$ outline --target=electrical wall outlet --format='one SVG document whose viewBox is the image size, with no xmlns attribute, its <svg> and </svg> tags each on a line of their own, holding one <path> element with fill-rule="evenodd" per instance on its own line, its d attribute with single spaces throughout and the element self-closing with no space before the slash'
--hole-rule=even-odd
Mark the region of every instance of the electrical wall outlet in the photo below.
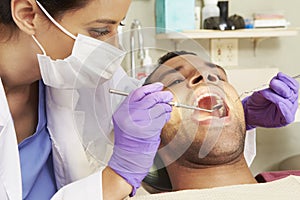
<svg viewBox="0 0 300 200">
<path fill-rule="evenodd" d="M 238 64 L 238 39 L 211 39 L 210 42 L 210 54 L 212 62 L 219 65 L 223 67 L 237 66 Z"/>
</svg>

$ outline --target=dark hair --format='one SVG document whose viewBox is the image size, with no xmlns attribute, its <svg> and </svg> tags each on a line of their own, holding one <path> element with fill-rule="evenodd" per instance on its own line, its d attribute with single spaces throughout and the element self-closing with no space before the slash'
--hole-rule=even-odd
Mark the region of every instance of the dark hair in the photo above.
<svg viewBox="0 0 300 200">
<path fill-rule="evenodd" d="M 39 1 L 43 6 L 53 17 L 57 19 L 62 16 L 63 13 L 68 10 L 77 9 L 85 6 L 89 1 L 90 0 L 39 0 Z M 11 12 L 11 0 L 0 0 L 0 25 L 4 25 L 8 26 L 13 29 L 13 28 L 17 28 L 13 20 Z M 0 29 L 0 35 L 2 30 L 1 31 L 1 26 Z"/>
<path fill-rule="evenodd" d="M 173 58 L 178 56 L 185 55 L 194 55 L 196 56 L 197 54 L 192 52 L 184 51 L 171 51 L 173 52 L 168 52 L 168 53 L 159 58 L 158 63 L 160 65 Z"/>
</svg>

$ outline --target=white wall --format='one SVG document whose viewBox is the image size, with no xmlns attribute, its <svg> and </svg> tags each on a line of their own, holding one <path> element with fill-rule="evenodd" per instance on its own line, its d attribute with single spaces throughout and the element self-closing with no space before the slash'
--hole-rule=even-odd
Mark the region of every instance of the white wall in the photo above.
<svg viewBox="0 0 300 200">
<path fill-rule="evenodd" d="M 299 46 L 295 44 L 300 44 L 300 35 L 293 37 L 289 37 L 273 38 L 262 41 L 258 46 L 256 56 L 254 56 L 253 45 L 252 41 L 249 39 L 243 39 L 239 40 L 239 65 L 243 67 L 265 67 L 270 66 L 275 67 L 279 67 L 281 71 L 291 74 L 295 74 L 300 72 L 300 67 L 297 66 L 296 62 L 299 55 Z M 291 22 L 291 26 L 300 27 L 299 12 L 298 8 L 300 8 L 300 1 L 288 0 L 283 1 L 281 0 L 268 0 L 264 1 L 258 0 L 244 1 L 246 0 L 230 0 L 229 15 L 234 14 L 238 14 L 242 16 L 249 16 L 252 12 L 274 10 L 283 11 L 287 19 Z M 140 19 L 144 27 L 155 27 L 155 10 L 154 8 L 155 0 L 133 0 L 128 14 L 126 18 L 126 29 L 130 29 L 130 24 L 134 18 Z M 164 43 L 167 48 L 173 48 L 173 43 L 168 41 L 156 41 L 156 43 Z M 204 40 L 199 40 L 200 44 L 205 48 L 208 49 L 209 42 Z M 184 49 L 184 43 L 179 49 Z M 177 12 L 180 16 L 180 11 Z"/>
<path fill-rule="evenodd" d="M 275 67 L 286 74 L 294 75 L 300 73 L 300 68 L 298 59 L 300 59 L 300 35 L 293 37 L 272 38 L 263 41 L 257 46 L 256 56 L 254 56 L 253 47 L 253 42 L 249 39 L 243 39 L 239 40 L 239 67 L 244 68 Z M 290 155 L 300 154 L 300 123 L 294 123 L 285 128 L 277 129 L 257 129 L 257 156 L 251 168 L 254 174 L 261 171 L 272 170 L 276 170 L 279 162 Z M 283 11 L 293 27 L 300 27 L 299 11 L 300 5 L 300 1 L 290 0 L 264 0 L 253 0 L 249 1 L 243 0 L 230 0 L 230 4 L 229 14 L 238 14 L 242 16 L 250 16 L 252 12 L 259 11 Z M 144 27 L 155 27 L 154 6 L 156 0 L 133 0 L 128 14 L 126 20 L 127 30 L 134 18 L 140 19 Z M 148 37 L 148 39 L 152 37 L 151 45 L 158 45 L 165 49 L 174 50 L 173 42 L 167 41 L 157 41 L 153 39 L 154 35 L 153 31 L 153 35 Z M 208 49 L 208 41 L 202 40 L 198 41 L 204 48 Z M 183 43 L 180 47 L 180 49 L 190 48 L 187 44 Z M 154 61 L 158 58 L 160 54 L 153 54 Z M 199 0 L 196 3 L 201 4 Z M 177 12 L 180 16 L 180 11 Z"/>
</svg>

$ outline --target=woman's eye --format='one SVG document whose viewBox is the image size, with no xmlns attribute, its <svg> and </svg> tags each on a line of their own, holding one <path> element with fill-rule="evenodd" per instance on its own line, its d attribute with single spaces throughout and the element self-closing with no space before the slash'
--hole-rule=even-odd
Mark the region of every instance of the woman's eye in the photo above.
<svg viewBox="0 0 300 200">
<path fill-rule="evenodd" d="M 102 37 L 107 35 L 110 34 L 110 30 L 107 28 L 101 28 L 99 29 L 90 29 L 89 32 L 91 36 L 91 37 L 96 38 Z"/>
<path fill-rule="evenodd" d="M 176 80 L 172 82 L 170 82 L 172 83 L 168 85 L 168 87 L 178 84 L 184 81 L 185 80 L 179 79 L 177 80 Z"/>
</svg>

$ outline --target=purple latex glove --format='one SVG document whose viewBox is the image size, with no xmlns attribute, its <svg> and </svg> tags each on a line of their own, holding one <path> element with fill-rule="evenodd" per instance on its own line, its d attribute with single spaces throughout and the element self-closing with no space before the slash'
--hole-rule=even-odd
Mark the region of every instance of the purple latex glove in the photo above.
<svg viewBox="0 0 300 200">
<path fill-rule="evenodd" d="M 129 94 L 129 95 L 120 106 L 113 115 L 114 129 L 115 138 L 113 154 L 108 164 L 114 171 L 124 178 L 127 182 L 134 187 L 130 196 L 133 196 L 140 185 L 142 181 L 149 171 L 160 143 L 160 133 L 166 122 L 170 119 L 170 114 L 173 108 L 168 104 L 173 98 L 172 92 L 162 91 L 164 85 L 160 83 L 154 83 L 156 84 L 147 85 L 140 88 Z"/>
<path fill-rule="evenodd" d="M 247 126 L 247 130 L 254 128 L 257 126 L 266 127 L 280 127 L 285 126 L 289 124 L 294 121 L 296 112 L 298 107 L 298 99 L 299 83 L 294 79 L 280 72 L 271 80 L 268 90 L 267 88 L 263 90 L 255 92 L 250 96 L 245 98 L 242 102 L 244 108 L 245 114 L 245 118 Z"/>
</svg>

